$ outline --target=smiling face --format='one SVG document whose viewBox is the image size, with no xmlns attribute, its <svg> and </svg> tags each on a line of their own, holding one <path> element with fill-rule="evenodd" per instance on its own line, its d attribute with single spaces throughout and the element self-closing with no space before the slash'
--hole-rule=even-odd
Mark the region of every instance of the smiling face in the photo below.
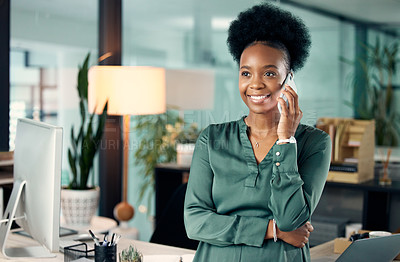
<svg viewBox="0 0 400 262">
<path fill-rule="evenodd" d="M 284 53 L 280 50 L 261 43 L 256 43 L 246 48 L 241 55 L 239 77 L 239 89 L 242 99 L 249 109 L 251 115 L 252 113 L 261 114 L 272 113 L 277 110 L 277 99 L 280 94 L 280 90 L 288 71 Z"/>
</svg>

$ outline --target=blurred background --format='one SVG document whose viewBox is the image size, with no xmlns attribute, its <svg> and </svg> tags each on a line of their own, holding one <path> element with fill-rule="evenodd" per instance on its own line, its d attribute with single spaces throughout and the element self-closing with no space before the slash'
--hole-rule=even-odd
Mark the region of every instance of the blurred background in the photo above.
<svg viewBox="0 0 400 262">
<path fill-rule="evenodd" d="M 69 132 L 71 125 L 79 126 L 79 101 L 76 89 L 76 74 L 87 53 L 91 53 L 90 65 L 95 65 L 98 54 L 98 0 L 74 0 L 12 0 L 10 11 L 11 26 L 10 37 L 10 129 L 9 148 L 13 151 L 16 119 L 20 117 L 33 118 L 65 127 L 64 144 L 65 149 L 70 145 Z M 238 67 L 228 52 L 226 42 L 228 25 L 240 12 L 263 1 L 247 0 L 236 1 L 226 0 L 172 0 L 168 1 L 154 0 L 122 0 L 122 65 L 142 65 L 178 69 L 208 69 L 214 72 L 215 90 L 210 96 L 214 101 L 213 109 L 195 110 L 184 110 L 179 113 L 187 124 L 196 123 L 200 130 L 209 124 L 237 119 L 248 112 L 238 93 Z M 304 113 L 303 124 L 315 125 L 319 117 L 355 117 L 359 113 L 355 108 L 354 89 L 351 83 L 355 69 L 354 65 L 346 61 L 355 61 L 363 49 L 361 43 L 375 45 L 378 38 L 382 44 L 398 42 L 400 31 L 400 0 L 351 0 L 321 1 L 281 0 L 274 3 L 302 18 L 310 30 L 312 41 L 310 56 L 304 68 L 295 75 L 300 101 L 300 107 Z M 147 192 L 150 198 L 139 199 L 142 168 L 136 164 L 133 155 L 130 160 L 130 177 L 128 198 L 137 211 L 129 225 L 140 229 L 140 239 L 148 241 L 153 233 L 154 199 L 152 191 Z M 350 207 L 341 209 L 351 220 L 357 222 L 361 221 L 362 194 L 343 192 L 335 199 L 323 199 L 320 204 L 329 207 L 331 202 L 339 202 L 342 197 Z M 399 101 L 399 74 L 393 77 L 394 100 Z M 65 151 L 63 163 L 63 177 L 68 176 L 69 170 Z M 131 140 L 137 141 L 137 134 L 133 131 Z M 399 102 L 394 110 L 399 112 Z M 96 164 L 95 175 L 99 171 Z M 131 151 L 135 151 L 135 143 Z"/>
</svg>

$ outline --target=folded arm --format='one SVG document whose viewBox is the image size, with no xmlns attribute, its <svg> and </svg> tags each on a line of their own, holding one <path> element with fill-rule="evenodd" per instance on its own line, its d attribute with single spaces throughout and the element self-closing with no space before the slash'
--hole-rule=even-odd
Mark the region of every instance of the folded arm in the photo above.
<svg viewBox="0 0 400 262">
<path fill-rule="evenodd" d="M 309 148 L 303 157 L 299 167 L 297 165 L 298 161 L 297 156 L 297 144 L 287 144 L 279 145 L 274 147 L 274 159 L 273 174 L 271 182 L 271 195 L 269 203 L 269 208 L 271 209 L 279 230 L 288 232 L 293 231 L 300 227 L 310 220 L 311 216 L 317 205 L 323 190 L 325 184 L 330 162 L 331 142 L 329 136 L 325 134 Z"/>
</svg>

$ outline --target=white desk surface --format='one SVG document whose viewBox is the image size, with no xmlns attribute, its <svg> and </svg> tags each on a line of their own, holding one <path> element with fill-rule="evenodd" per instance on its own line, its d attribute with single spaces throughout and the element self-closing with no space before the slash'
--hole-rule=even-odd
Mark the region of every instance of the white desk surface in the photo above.
<svg viewBox="0 0 400 262">
<path fill-rule="evenodd" d="M 134 246 L 145 255 L 176 255 L 193 254 L 196 252 L 193 250 L 185 249 L 145 242 L 137 240 L 125 239 L 122 238 L 119 242 L 117 247 L 118 249 L 118 253 L 132 245 Z M 329 255 L 336 258 L 340 255 L 338 254 L 334 254 L 333 251 L 333 240 L 331 241 L 312 248 L 310 251 L 312 260 Z M 31 245 L 38 245 L 36 242 L 29 238 L 14 234 L 10 234 L 8 242 L 8 247 L 19 247 L 22 245 L 28 246 Z M 48 262 L 63 261 L 63 253 L 57 253 L 57 258 L 41 259 L 36 259 L 33 261 L 43 261 Z M 23 259 L 16 259 L 6 260 L 0 253 L 0 261 L 10 262 L 27 261 L 34 260 L 30 258 Z M 93 249 L 92 245 L 88 245 L 89 249 Z"/>
<path fill-rule="evenodd" d="M 131 245 L 135 246 L 144 255 L 177 255 L 194 254 L 196 251 L 192 250 L 180 248 L 145 242 L 137 240 L 127 239 L 121 238 L 118 244 L 117 249 L 117 253 L 121 252 L 122 250 L 127 248 Z M 34 246 L 38 245 L 36 241 L 26 237 L 14 234 L 9 234 L 8 247 Z M 31 261 L 56 262 L 64 261 L 63 253 L 56 253 L 57 257 L 53 258 L 39 259 L 26 258 L 10 259 L 6 259 L 0 252 L 0 261 L 9 262 Z M 93 247 L 91 242 L 89 246 L 89 243 L 87 248 L 92 249 Z"/>
<path fill-rule="evenodd" d="M 121 239 L 118 244 L 117 249 L 118 253 L 132 245 L 134 246 L 145 255 L 178 255 L 193 254 L 196 252 L 192 250 L 180 248 L 145 242 L 137 240 L 125 239 Z M 333 254 L 333 240 L 326 243 L 314 247 L 310 249 L 311 257 L 311 261 L 322 257 L 329 256 L 335 258 L 339 257 L 339 254 Z M 10 234 L 7 247 L 20 247 L 21 245 L 28 246 L 38 245 L 36 242 L 29 238 L 20 235 Z M 9 262 L 32 261 L 57 262 L 64 261 L 63 254 L 61 253 L 57 253 L 57 257 L 53 258 L 45 259 L 37 259 L 27 258 L 11 259 L 9 260 L 4 258 L 2 254 L 0 254 L 0 261 Z M 91 245 L 89 249 L 93 249 Z"/>
</svg>

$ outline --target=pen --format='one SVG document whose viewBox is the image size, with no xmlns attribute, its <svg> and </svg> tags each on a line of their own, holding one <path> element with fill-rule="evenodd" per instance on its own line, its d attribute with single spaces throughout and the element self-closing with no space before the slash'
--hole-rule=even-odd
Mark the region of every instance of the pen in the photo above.
<svg viewBox="0 0 400 262">
<path fill-rule="evenodd" d="M 97 237 L 95 236 L 93 232 L 89 229 L 89 232 L 96 245 L 98 245 L 99 247 L 100 244 Z"/>
<path fill-rule="evenodd" d="M 109 245 L 108 240 L 108 231 L 104 236 L 102 245 L 104 246 L 108 246 Z"/>
<path fill-rule="evenodd" d="M 118 242 L 121 237 L 121 235 L 116 235 L 116 239 L 114 245 L 117 245 Z"/>
<path fill-rule="evenodd" d="M 114 243 L 115 233 L 113 233 L 111 238 L 110 245 L 110 246 L 114 245 Z"/>
</svg>

